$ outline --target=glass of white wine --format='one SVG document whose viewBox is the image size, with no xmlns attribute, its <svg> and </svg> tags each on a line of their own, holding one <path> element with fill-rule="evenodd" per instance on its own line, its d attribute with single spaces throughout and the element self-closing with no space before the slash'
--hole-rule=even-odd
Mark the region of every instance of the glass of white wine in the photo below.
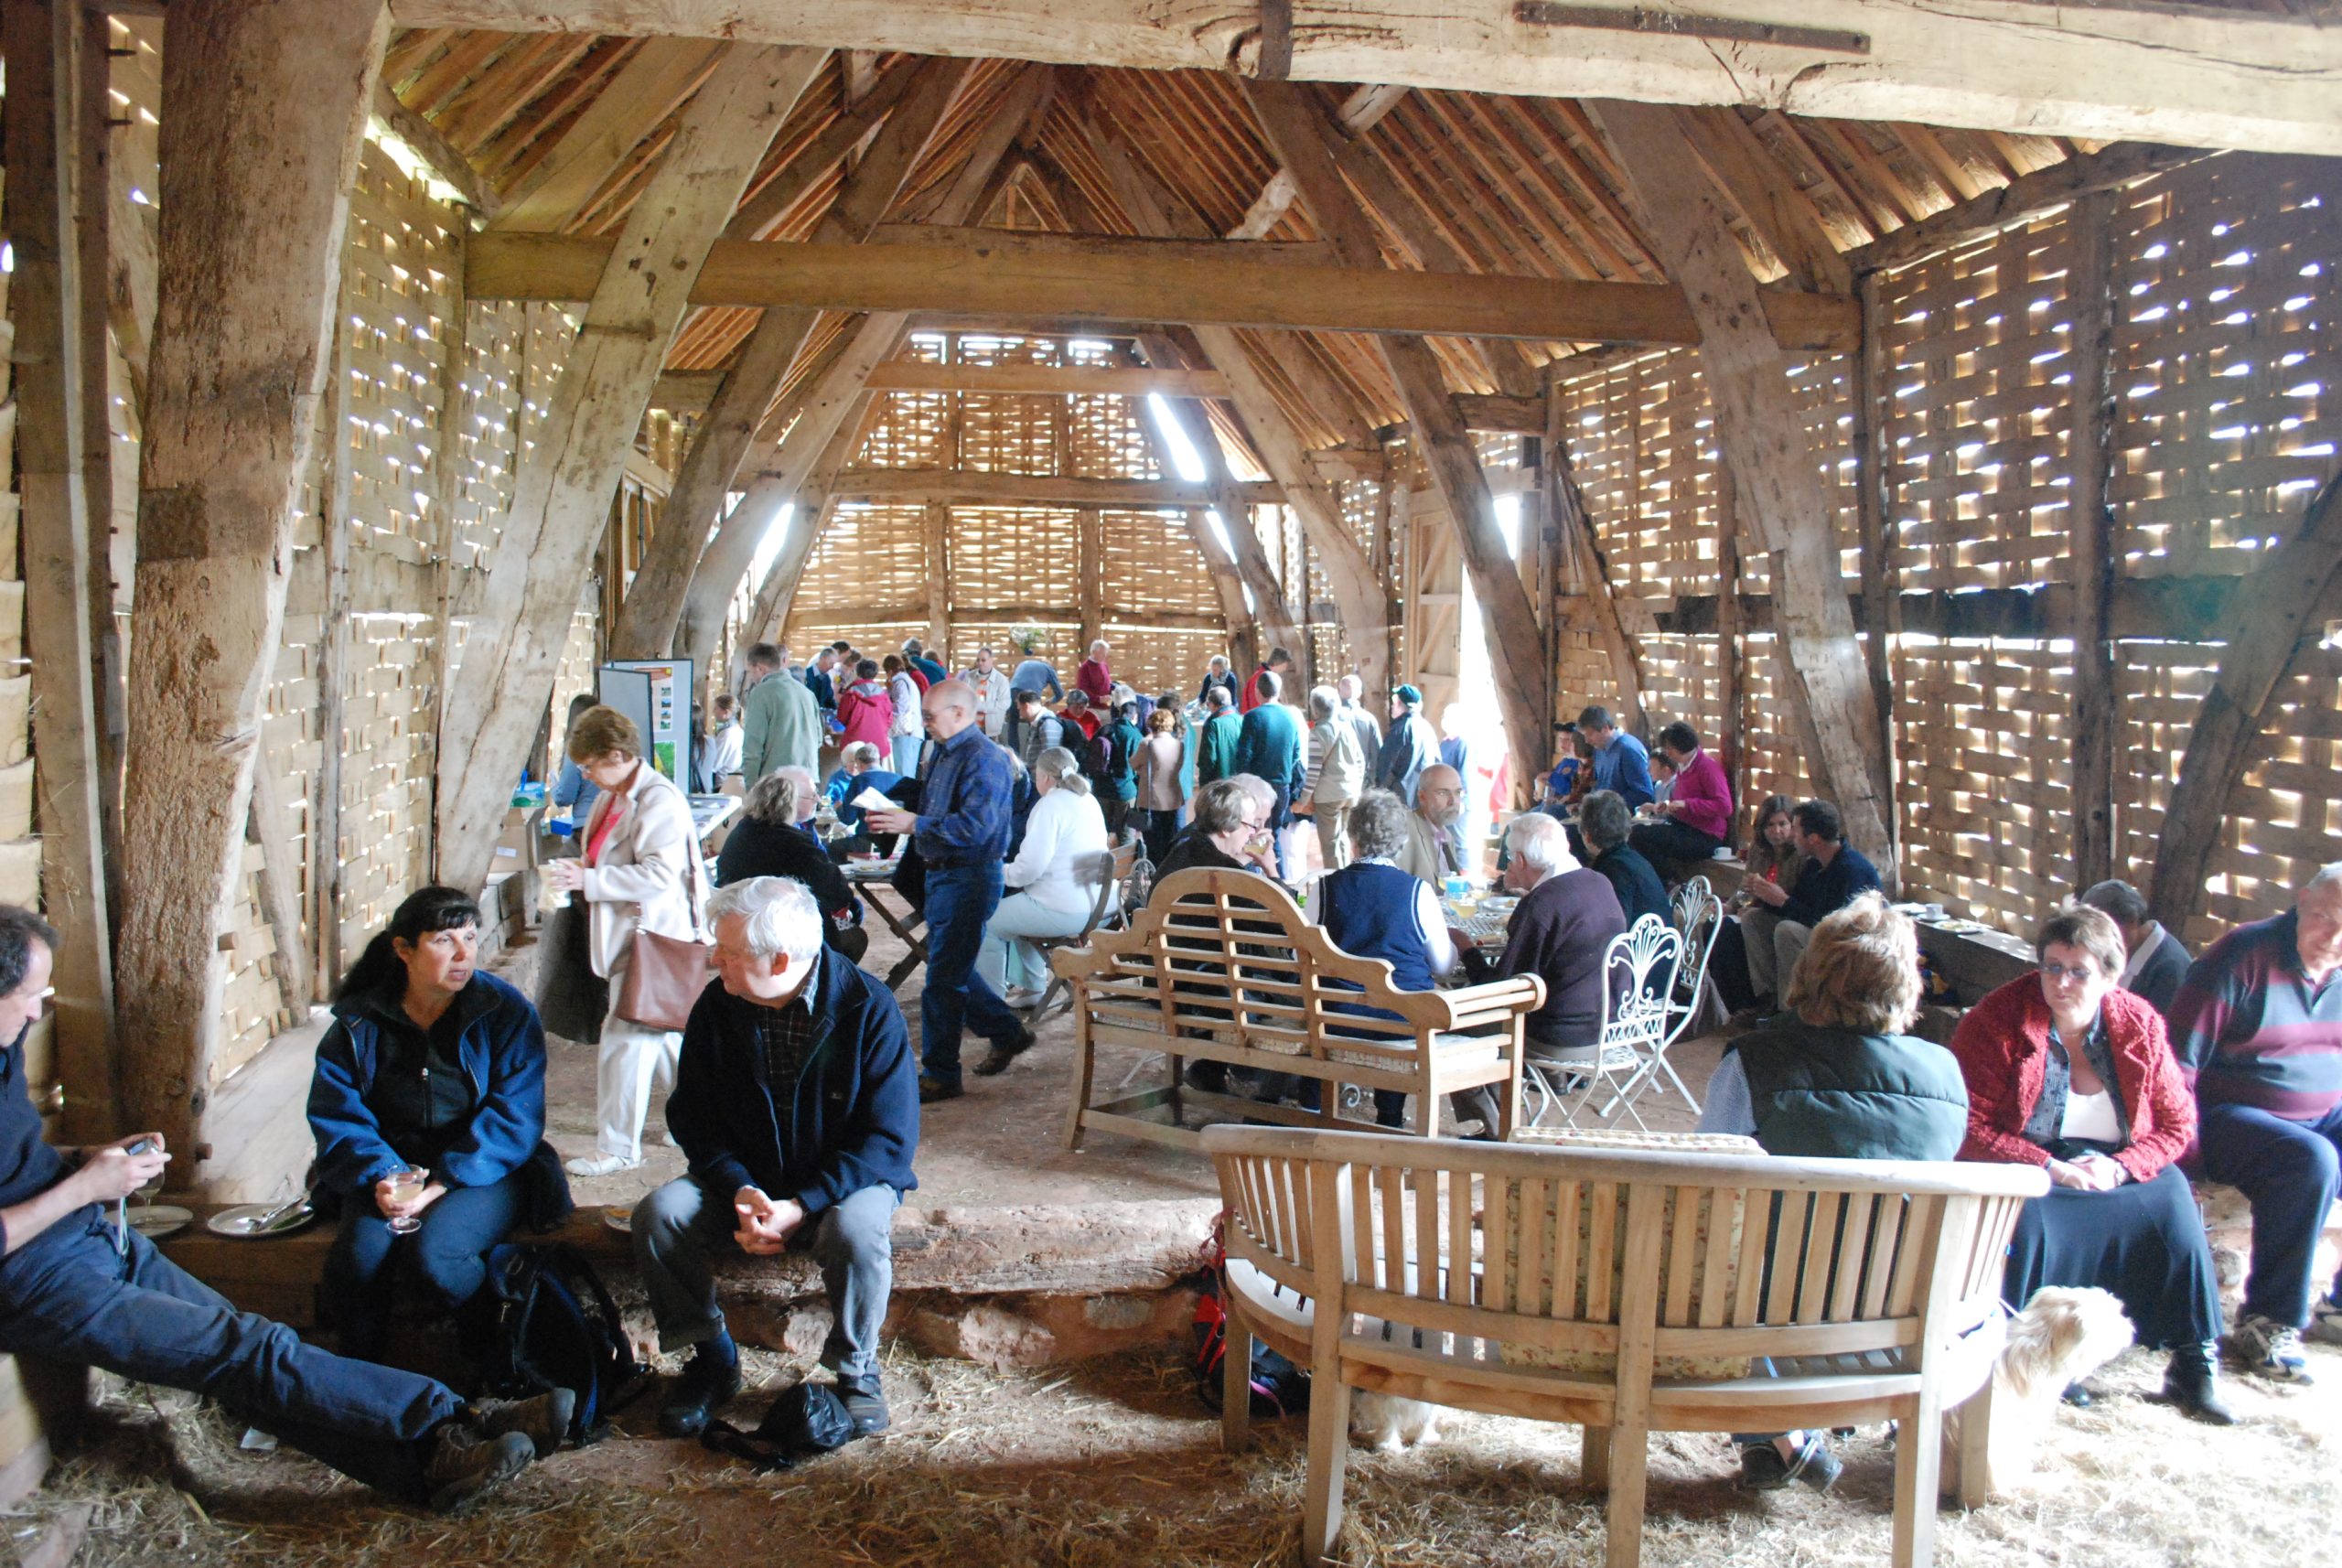
<svg viewBox="0 0 2342 1568">
<path fill-rule="evenodd" d="M 413 1166 L 392 1172 L 389 1175 L 391 1201 L 402 1205 L 411 1204 L 420 1197 L 427 1183 L 430 1172 L 424 1167 Z M 390 1219 L 389 1228 L 393 1233 L 409 1234 L 420 1229 L 420 1219 L 410 1213 Z"/>
</svg>

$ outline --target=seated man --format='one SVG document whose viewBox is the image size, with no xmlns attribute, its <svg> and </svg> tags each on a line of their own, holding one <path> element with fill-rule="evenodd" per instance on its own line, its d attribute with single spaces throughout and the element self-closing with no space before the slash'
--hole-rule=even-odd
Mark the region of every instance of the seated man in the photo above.
<svg viewBox="0 0 2342 1568">
<path fill-rule="evenodd" d="M 1419 774 L 1413 809 L 1407 816 L 1407 842 L 1396 859 L 1399 866 L 1438 890 L 1450 876 L 1472 877 L 1477 872 L 1477 855 L 1467 858 L 1462 841 L 1462 826 L 1466 810 L 1464 780 L 1456 768 L 1436 762 Z"/>
<path fill-rule="evenodd" d="M 2247 1370 L 2276 1380 L 2309 1382 L 2300 1340 L 2305 1325 L 2312 1337 L 2342 1344 L 2342 1275 L 2313 1304 L 2315 1252 L 2337 1191 L 2337 1168 L 2342 1166 L 2342 986 L 2332 983 L 2342 968 L 2342 862 L 2323 866 L 2297 894 L 2294 910 L 2274 918 L 2237 926 L 2192 964 L 2169 1010 L 2172 1048 L 2197 1097 L 2202 1175 L 2243 1190 L 2252 1214 L 2252 1248 L 2241 1307 L 2227 1342 L 2228 1353 Z"/>
<path fill-rule="evenodd" d="M 711 1262 L 734 1247 L 753 1257 L 809 1249 L 819 1262 L 834 1321 L 822 1354 L 859 1436 L 885 1431 L 890 1423 L 876 1359 L 891 1286 L 891 1221 L 903 1194 L 918 1185 L 912 1168 L 919 1125 L 917 1061 L 896 999 L 881 982 L 822 952 L 822 912 L 803 886 L 785 878 L 761 877 L 721 888 L 709 902 L 719 981 L 703 993 L 687 1024 L 666 1120 L 690 1171 L 650 1193 L 634 1209 L 632 1242 L 664 1352 L 691 1348 L 693 1355 L 660 1411 L 661 1429 L 678 1437 L 695 1434 L 742 1386 L 737 1349 L 716 1304 Z"/>
<path fill-rule="evenodd" d="M 24 1039 L 47 1003 L 57 933 L 29 910 L 0 906 L 0 1350 L 62 1363 L 95 1365 L 129 1379 L 209 1394 L 238 1418 L 383 1493 L 448 1513 L 478 1500 L 555 1449 L 567 1434 L 576 1398 L 564 1389 L 525 1402 L 465 1402 L 443 1383 L 405 1371 L 333 1355 L 303 1343 L 290 1327 L 237 1309 L 170 1261 L 107 1208 L 160 1176 L 168 1158 L 156 1133 L 64 1152 L 47 1144 L 25 1079 Z"/>
<path fill-rule="evenodd" d="M 1654 865 L 1628 843 L 1632 817 L 1622 797 L 1609 789 L 1597 789 L 1588 794 L 1582 802 L 1579 828 L 1590 857 L 1590 867 L 1611 882 L 1629 925 L 1648 914 L 1664 922 L 1671 921 L 1671 910 L 1665 886 Z"/>
<path fill-rule="evenodd" d="M 1864 892 L 1880 888 L 1879 875 L 1870 862 L 1844 842 L 1842 819 L 1836 806 L 1817 799 L 1799 803 L 1794 813 L 1797 847 L 1803 858 L 1795 882 L 1786 888 L 1769 882 L 1744 880 L 1742 889 L 1754 902 L 1741 918 L 1751 991 L 1761 1001 L 1778 995 L 1789 982 L 1816 925 L 1828 915 L 1846 906 Z"/>
<path fill-rule="evenodd" d="M 2192 960 L 2181 940 L 2153 919 L 2146 899 L 2129 882 L 2109 879 L 2094 885 L 2081 895 L 2078 902 L 2102 911 L 2114 920 L 2125 945 L 2127 960 L 2119 981 L 2122 987 L 2143 998 L 2168 1021 L 2174 999 Z"/>
<path fill-rule="evenodd" d="M 1597 704 L 1583 708 L 1578 719 L 1578 733 L 1593 749 L 1593 789 L 1612 790 L 1621 796 L 1630 811 L 1654 800 L 1655 789 L 1649 774 L 1648 749 L 1636 736 L 1619 728 L 1606 708 Z"/>
<path fill-rule="evenodd" d="M 1496 977 L 1534 974 L 1545 981 L 1546 1000 L 1525 1022 L 1526 1050 L 1550 1061 L 1585 1058 L 1598 1045 L 1605 1011 L 1605 961 L 1608 944 L 1627 929 L 1627 921 L 1612 884 L 1599 873 L 1581 867 L 1569 849 L 1561 822 L 1542 813 L 1527 812 L 1512 818 L 1504 833 L 1509 856 L 1502 885 L 1522 897 L 1511 918 Z M 1494 1092 L 1483 1087 L 1456 1096 L 1458 1115 L 1478 1114 L 1491 1135 L 1499 1124 Z"/>
<path fill-rule="evenodd" d="M 841 825 L 855 830 L 854 837 L 864 842 L 856 847 L 868 847 L 867 835 L 861 832 L 862 808 L 852 803 L 867 788 L 886 796 L 900 780 L 900 776 L 883 766 L 879 747 L 864 741 L 847 746 L 841 754 L 840 767 L 833 772 L 823 789 Z"/>
</svg>

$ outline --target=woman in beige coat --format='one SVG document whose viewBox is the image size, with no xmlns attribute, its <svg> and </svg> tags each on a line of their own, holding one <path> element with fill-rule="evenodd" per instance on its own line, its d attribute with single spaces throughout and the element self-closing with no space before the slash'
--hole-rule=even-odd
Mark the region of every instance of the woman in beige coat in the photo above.
<svg viewBox="0 0 2342 1568">
<path fill-rule="evenodd" d="M 598 705 L 579 717 L 568 736 L 569 756 L 602 791 L 585 831 L 583 860 L 555 860 L 543 869 L 549 886 L 563 892 L 582 892 L 588 905 L 591 967 L 608 981 L 613 1007 L 601 1030 L 597 1094 L 599 1131 L 596 1155 L 566 1162 L 572 1175 L 594 1177 L 633 1167 L 641 1162 L 640 1134 L 651 1094 L 661 1079 L 671 1089 L 682 1035 L 626 1021 L 616 1011 L 638 929 L 689 940 L 703 938 L 706 882 L 688 799 L 680 788 L 644 762 L 642 738 L 632 721 L 614 709 Z"/>
<path fill-rule="evenodd" d="M 1310 736 L 1307 772 L 1295 808 L 1295 814 L 1309 816 L 1316 825 L 1325 870 L 1329 874 L 1348 865 L 1352 855 L 1348 824 L 1352 810 L 1365 790 L 1368 766 L 1355 727 L 1341 708 L 1338 693 L 1332 687 L 1318 686 L 1309 693 Z"/>
</svg>

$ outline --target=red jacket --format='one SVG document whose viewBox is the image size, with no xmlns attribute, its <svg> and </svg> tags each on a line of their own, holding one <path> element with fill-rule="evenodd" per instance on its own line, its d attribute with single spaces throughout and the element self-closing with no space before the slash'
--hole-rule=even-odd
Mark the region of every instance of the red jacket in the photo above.
<svg viewBox="0 0 2342 1568">
<path fill-rule="evenodd" d="M 1969 1128 L 1960 1159 L 2046 1165 L 2051 1155 L 2022 1133 L 2042 1093 L 2052 1020 L 2038 974 L 2026 974 L 1998 987 L 1962 1017 L 1950 1040 L 1970 1094 Z M 2197 1133 L 2197 1108 L 2169 1047 L 2162 1017 L 2153 1006 L 2125 990 L 2114 989 L 2101 1002 L 2101 1015 L 2132 1142 L 2111 1156 L 2136 1181 L 2150 1180 L 2189 1149 Z"/>
</svg>

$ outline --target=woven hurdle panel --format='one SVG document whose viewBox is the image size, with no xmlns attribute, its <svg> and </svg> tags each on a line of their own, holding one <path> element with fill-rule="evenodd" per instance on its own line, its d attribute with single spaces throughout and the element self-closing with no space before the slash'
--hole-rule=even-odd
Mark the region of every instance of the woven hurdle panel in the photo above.
<svg viewBox="0 0 2342 1568">
<path fill-rule="evenodd" d="M 1154 628 L 1122 624 L 1108 620 L 1103 634 L 1112 647 L 1112 665 L 1116 680 L 1129 682 L 1134 690 L 1155 698 L 1168 691 L 1179 693 L 1183 701 L 1193 696 L 1210 656 L 1226 652 L 1225 634 L 1210 630 Z"/>
<path fill-rule="evenodd" d="M 1778 792 L 1803 800 L 1813 793 L 1813 781 L 1808 767 L 1809 747 L 1793 719 L 1775 639 L 1771 633 L 1748 633 L 1743 639 L 1742 679 L 1742 767 L 1746 781 L 1746 795 L 1756 800 Z"/>
<path fill-rule="evenodd" d="M 1178 511 L 1101 510 L 1099 514 L 1101 593 L 1105 621 L 1138 628 L 1159 625 L 1163 617 L 1206 618 L 1219 623 L 1222 615 L 1219 598 Z"/>
<path fill-rule="evenodd" d="M 791 606 L 783 640 L 799 649 L 812 646 L 804 639 L 817 632 L 823 642 L 845 636 L 862 646 L 866 627 L 902 625 L 913 628 L 873 648 L 893 652 L 904 635 L 917 635 L 928 623 L 923 506 L 854 502 L 838 504 L 811 555 Z"/>
<path fill-rule="evenodd" d="M 1613 593 L 1623 597 L 1659 598 L 1715 592 L 1717 509 L 1713 425 L 1695 351 L 1671 350 L 1643 357 L 1561 384 L 1556 390 L 1565 411 L 1570 462 L 1606 560 Z"/>
<path fill-rule="evenodd" d="M 2337 413 L 2342 410 L 2342 324 L 2335 308 L 2333 270 L 2342 260 L 2342 166 L 2323 159 L 2219 157 L 2131 189 L 2116 217 L 2118 321 L 2114 344 L 2117 462 L 2110 497 L 2119 510 L 2127 572 L 2134 575 L 2245 571 L 2299 525 L 2305 500 L 2334 467 Z"/>
<path fill-rule="evenodd" d="M 1902 829 L 1906 863 L 1917 886 L 1965 915 L 2013 932 L 2026 932 L 2072 892 L 2070 644 L 1937 639 L 1907 636 L 1902 642 L 1896 693 Z"/>
<path fill-rule="evenodd" d="M 893 392 L 883 395 L 854 463 L 859 467 L 921 468 L 949 467 L 952 462 L 953 394 L 947 392 Z M 897 357 L 923 363 L 944 363 L 948 343 L 940 334 L 912 334 Z"/>
<path fill-rule="evenodd" d="M 2267 918 L 2291 907 L 2294 890 L 2321 865 L 2337 857 L 2342 815 L 2334 800 L 2333 779 L 2342 765 L 2342 651 L 2322 644 L 2302 650 L 2279 691 L 2283 715 L 2260 743 L 2219 825 L 2218 844 L 2209 864 L 2205 912 L 2182 937 L 2198 949 L 2235 923 Z M 2168 795 L 2204 695 L 2212 685 L 2220 650 L 2207 644 L 2127 641 L 2118 645 L 2119 712 L 2124 725 L 2118 755 L 2117 857 L 2143 870 L 2154 861 Z"/>
<path fill-rule="evenodd" d="M 968 469 L 1051 476 L 1069 471 L 1070 434 L 1069 400 L 1061 394 L 958 393 L 960 467 Z M 1002 337 L 968 332 L 953 339 L 954 362 L 974 365 L 1058 365 L 1066 362 L 1061 344 L 1053 338 Z"/>
<path fill-rule="evenodd" d="M 2061 215 L 2024 225 L 1885 278 L 1881 297 L 1889 395 L 1885 434 L 1895 458 L 1890 475 L 1896 565 L 1905 590 L 1958 590 L 2068 581 L 2066 499 L 2072 418 L 2066 275 L 2072 252 L 2069 230 Z"/>
<path fill-rule="evenodd" d="M 951 603 L 955 610 L 963 606 L 977 618 L 986 618 L 986 612 L 1005 607 L 1065 607 L 1065 618 L 1078 622 L 1080 598 L 1078 521 L 1073 510 L 1022 507 L 954 507 L 948 532 Z M 1101 587 L 1110 596 L 1115 589 L 1110 578 Z M 1061 678 L 1071 681 L 1072 666 L 1060 669 Z"/>
</svg>

